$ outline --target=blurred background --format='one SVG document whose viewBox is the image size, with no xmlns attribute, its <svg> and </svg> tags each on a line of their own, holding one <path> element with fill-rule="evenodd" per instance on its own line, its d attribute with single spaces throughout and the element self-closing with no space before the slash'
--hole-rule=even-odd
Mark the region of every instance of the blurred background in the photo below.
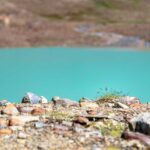
<svg viewBox="0 0 150 150">
<path fill-rule="evenodd" d="M 51 46 L 66 46 L 70 47 L 79 46 L 106 46 L 129 47 L 140 47 L 145 48 L 150 47 L 150 0 L 58 0 L 60 1 L 52 0 L 0 0 L 0 47 L 28 47 Z"/>
</svg>

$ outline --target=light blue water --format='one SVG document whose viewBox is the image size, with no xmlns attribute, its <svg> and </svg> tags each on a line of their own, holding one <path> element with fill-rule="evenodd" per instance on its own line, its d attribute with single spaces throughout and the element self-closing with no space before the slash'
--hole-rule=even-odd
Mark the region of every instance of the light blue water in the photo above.
<svg viewBox="0 0 150 150">
<path fill-rule="evenodd" d="M 0 49 L 0 99 L 7 99 L 11 101 L 20 101 L 26 92 L 30 91 L 38 94 L 39 95 L 43 95 L 49 99 L 53 96 L 57 96 L 70 98 L 74 100 L 78 100 L 83 96 L 91 98 L 95 98 L 99 96 L 97 93 L 101 87 L 103 89 L 107 87 L 114 90 L 122 91 L 129 94 L 131 96 L 136 96 L 140 98 L 144 102 L 150 101 L 150 52 L 139 51 L 131 50 L 132 51 L 112 48 L 96 48 L 98 49 L 90 48 L 33 48 L 31 49 Z"/>
</svg>

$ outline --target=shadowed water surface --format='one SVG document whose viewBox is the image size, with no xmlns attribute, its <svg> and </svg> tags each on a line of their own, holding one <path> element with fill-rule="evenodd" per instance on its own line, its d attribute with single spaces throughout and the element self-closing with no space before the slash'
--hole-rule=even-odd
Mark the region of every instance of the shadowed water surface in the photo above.
<svg viewBox="0 0 150 150">
<path fill-rule="evenodd" d="M 131 96 L 136 96 L 140 98 L 144 102 L 150 101 L 150 52 L 144 51 L 137 51 L 133 49 L 105 48 L 38 48 L 27 48 L 22 49 L 0 49 L 0 99 L 7 99 L 11 101 L 17 102 L 23 97 L 25 93 L 29 91 L 34 92 L 40 95 L 43 95 L 49 99 L 53 96 L 67 97 L 74 100 L 78 100 L 83 96 L 91 98 L 95 98 L 99 96 L 97 93 L 99 91 L 101 92 L 100 88 L 104 89 L 107 87 L 114 90 L 129 94 Z"/>
</svg>

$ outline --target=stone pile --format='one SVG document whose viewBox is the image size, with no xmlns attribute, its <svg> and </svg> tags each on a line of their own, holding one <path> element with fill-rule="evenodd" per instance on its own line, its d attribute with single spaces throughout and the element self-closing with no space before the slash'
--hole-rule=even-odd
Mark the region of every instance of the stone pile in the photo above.
<svg viewBox="0 0 150 150">
<path fill-rule="evenodd" d="M 121 97 L 118 99 L 108 99 L 90 100 L 86 98 L 79 99 L 79 102 L 73 101 L 67 98 L 53 97 L 51 101 L 48 101 L 45 97 L 41 96 L 31 93 L 27 93 L 27 95 L 23 97 L 21 103 L 15 104 L 11 103 L 6 100 L 1 100 L 0 103 L 0 141 L 1 150 L 9 149 L 10 150 L 16 149 L 29 150 L 31 149 L 36 150 L 58 149 L 73 150 L 92 150 L 111 149 L 116 150 L 121 149 L 146 149 L 150 148 L 150 110 L 147 104 L 141 104 L 139 99 L 131 97 Z"/>
</svg>

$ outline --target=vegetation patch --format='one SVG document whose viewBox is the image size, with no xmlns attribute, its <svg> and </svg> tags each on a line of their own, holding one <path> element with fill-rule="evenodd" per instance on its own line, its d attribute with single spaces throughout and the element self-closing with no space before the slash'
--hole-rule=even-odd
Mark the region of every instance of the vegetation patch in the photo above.
<svg viewBox="0 0 150 150">
<path fill-rule="evenodd" d="M 50 111 L 52 112 L 47 112 L 46 114 L 48 117 L 53 119 L 54 120 L 60 120 L 65 121 L 63 120 L 67 121 L 71 121 L 74 120 L 75 117 L 69 114 L 62 112 L 54 111 Z"/>
<path fill-rule="evenodd" d="M 106 88 L 105 89 L 104 91 L 102 90 L 101 94 L 102 93 L 100 97 L 97 99 L 97 103 L 99 104 L 105 102 L 111 102 L 122 97 L 126 96 L 127 95 L 122 92 L 123 91 L 110 90 Z M 97 92 L 99 93 L 101 92 Z"/>
<path fill-rule="evenodd" d="M 95 4 L 97 8 L 105 8 L 112 9 L 116 9 L 116 5 L 111 1 L 101 0 L 95 0 Z"/>
<path fill-rule="evenodd" d="M 94 123 L 92 126 L 98 129 L 99 129 L 103 136 L 113 136 L 114 138 L 121 137 L 122 134 L 125 128 L 125 124 L 120 122 L 117 122 L 113 120 L 104 120 L 103 122 L 99 123 Z"/>
</svg>

